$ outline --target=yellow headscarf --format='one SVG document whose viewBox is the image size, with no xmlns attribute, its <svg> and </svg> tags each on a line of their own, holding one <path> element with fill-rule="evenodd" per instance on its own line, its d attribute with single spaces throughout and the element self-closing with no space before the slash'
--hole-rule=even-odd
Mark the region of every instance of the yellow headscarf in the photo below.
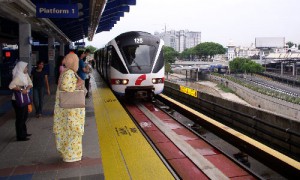
<svg viewBox="0 0 300 180">
<path fill-rule="evenodd" d="M 65 65 L 65 67 L 74 71 L 75 72 L 77 72 L 79 67 L 79 59 L 77 55 L 72 53 L 68 53 L 70 54 L 66 55 L 63 61 Z"/>
</svg>

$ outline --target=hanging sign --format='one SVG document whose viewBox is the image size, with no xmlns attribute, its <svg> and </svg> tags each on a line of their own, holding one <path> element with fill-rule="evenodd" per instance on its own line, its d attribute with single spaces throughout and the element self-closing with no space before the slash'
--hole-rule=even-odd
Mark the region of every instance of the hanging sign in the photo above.
<svg viewBox="0 0 300 180">
<path fill-rule="evenodd" d="M 36 4 L 36 17 L 39 18 L 78 18 L 78 8 L 77 4 Z"/>
</svg>

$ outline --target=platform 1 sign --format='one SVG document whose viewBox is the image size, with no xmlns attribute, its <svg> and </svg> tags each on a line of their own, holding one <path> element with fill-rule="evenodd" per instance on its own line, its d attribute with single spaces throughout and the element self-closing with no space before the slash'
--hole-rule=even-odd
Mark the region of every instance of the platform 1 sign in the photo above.
<svg viewBox="0 0 300 180">
<path fill-rule="evenodd" d="M 36 4 L 36 17 L 39 18 L 78 18 L 78 8 L 77 4 Z"/>
<path fill-rule="evenodd" d="M 180 92 L 182 92 L 191 96 L 196 97 L 197 97 L 197 90 L 193 89 L 183 86 L 180 85 Z"/>
</svg>

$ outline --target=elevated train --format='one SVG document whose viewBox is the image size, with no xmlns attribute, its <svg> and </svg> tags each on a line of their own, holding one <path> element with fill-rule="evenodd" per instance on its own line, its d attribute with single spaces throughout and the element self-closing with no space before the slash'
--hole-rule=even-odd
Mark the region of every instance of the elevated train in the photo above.
<svg viewBox="0 0 300 180">
<path fill-rule="evenodd" d="M 120 96 L 128 96 L 151 97 L 162 92 L 164 87 L 164 61 L 162 47 L 163 49 L 164 42 L 159 38 L 146 32 L 136 31 L 133 31 L 121 34 L 113 39 L 103 48 L 96 51 L 94 55 L 96 62 L 96 67 L 98 71 L 110 86 L 114 93 Z"/>
</svg>

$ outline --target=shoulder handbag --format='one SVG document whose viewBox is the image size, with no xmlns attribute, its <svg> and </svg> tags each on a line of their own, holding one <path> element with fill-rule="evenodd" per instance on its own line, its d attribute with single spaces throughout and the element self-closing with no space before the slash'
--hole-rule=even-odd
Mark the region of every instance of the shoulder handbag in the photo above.
<svg viewBox="0 0 300 180">
<path fill-rule="evenodd" d="M 77 89 L 73 92 L 61 91 L 60 89 L 59 94 L 59 106 L 62 108 L 68 109 L 79 108 L 85 108 L 85 93 L 84 89 Z"/>
<path fill-rule="evenodd" d="M 74 92 L 70 92 L 62 91 L 59 92 L 59 99 L 60 103 L 59 104 L 61 108 L 69 109 L 76 108 L 84 108 L 85 106 L 85 94 L 84 90 L 75 90 Z"/>
<path fill-rule="evenodd" d="M 16 99 L 16 103 L 18 107 L 22 107 L 26 106 L 31 103 L 31 99 L 28 93 L 26 94 L 24 94 L 20 91 L 14 91 L 15 99 Z"/>
</svg>

